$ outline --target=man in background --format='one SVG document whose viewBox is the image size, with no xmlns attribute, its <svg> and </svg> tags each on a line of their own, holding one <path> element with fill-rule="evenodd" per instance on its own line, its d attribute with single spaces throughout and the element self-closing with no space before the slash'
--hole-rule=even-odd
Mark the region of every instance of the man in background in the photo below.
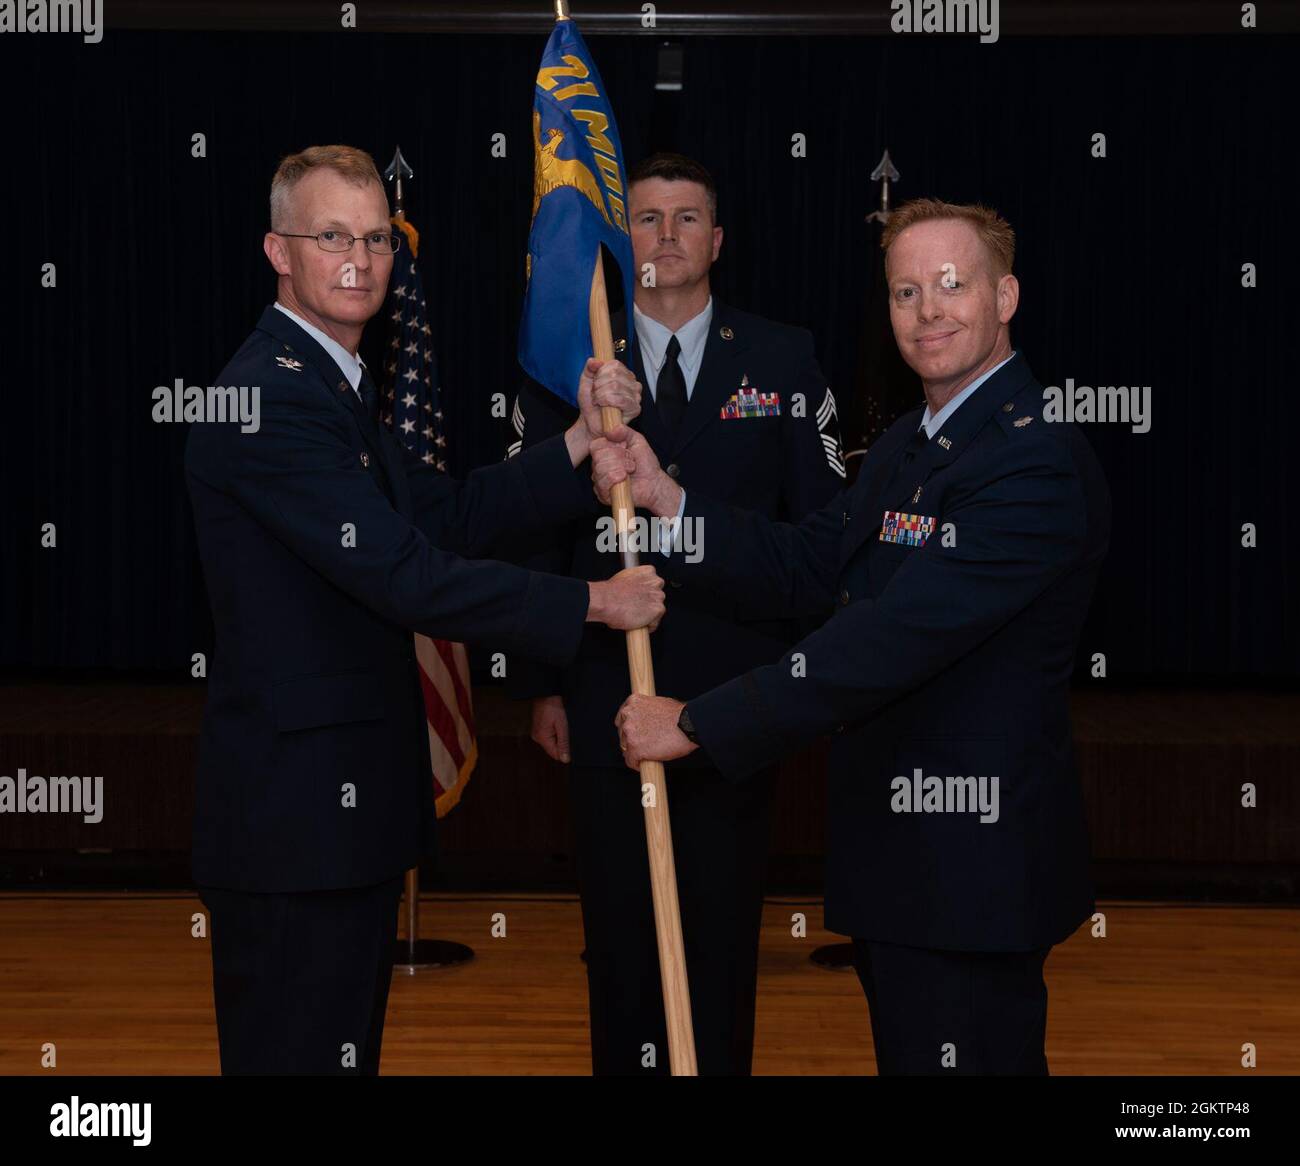
<svg viewBox="0 0 1300 1166">
<path fill-rule="evenodd" d="M 643 161 L 629 176 L 629 221 L 638 278 L 630 321 L 622 311 L 612 321 L 617 348 L 650 397 L 635 424 L 673 479 L 778 520 L 796 521 L 829 500 L 845 478 L 833 397 L 818 367 L 809 332 L 743 312 L 712 297 L 709 272 L 722 247 L 715 182 L 703 166 L 678 154 L 660 154 Z M 541 661 L 515 677 L 514 692 L 533 699 L 533 737 L 552 759 L 567 763 L 585 934 L 594 1074 L 668 1072 L 667 1046 L 639 778 L 625 768 L 611 720 L 629 686 L 624 636 L 586 633 L 575 660 L 565 668 Z M 767 765 L 743 788 L 728 782 L 708 758 L 699 755 L 668 766 L 669 804 L 699 1071 L 703 1074 L 747 1074 L 751 1071 L 757 959 L 773 774 Z M 796 637 L 795 627 L 741 586 L 722 597 L 683 581 L 672 589 L 667 612 L 652 647 L 658 689 L 695 695 L 780 655 Z M 529 566 L 589 580 L 606 579 L 618 568 L 618 555 L 602 549 L 599 529 L 590 517 L 548 532 Z M 530 451 L 573 423 L 574 412 L 541 388 L 524 389 L 514 414 L 520 440 L 512 450 Z"/>
</svg>

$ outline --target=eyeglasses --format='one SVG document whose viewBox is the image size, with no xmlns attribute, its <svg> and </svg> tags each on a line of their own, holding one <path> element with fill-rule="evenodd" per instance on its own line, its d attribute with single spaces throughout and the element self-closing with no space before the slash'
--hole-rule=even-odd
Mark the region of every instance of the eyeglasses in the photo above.
<svg viewBox="0 0 1300 1166">
<path fill-rule="evenodd" d="M 272 232 L 283 237 L 306 238 L 314 239 L 323 251 L 339 253 L 350 251 L 357 240 L 354 235 L 334 230 L 326 230 L 314 235 Z M 365 247 L 372 253 L 384 255 L 394 254 L 400 249 L 401 237 L 396 233 L 376 232 L 364 237 Z"/>
</svg>

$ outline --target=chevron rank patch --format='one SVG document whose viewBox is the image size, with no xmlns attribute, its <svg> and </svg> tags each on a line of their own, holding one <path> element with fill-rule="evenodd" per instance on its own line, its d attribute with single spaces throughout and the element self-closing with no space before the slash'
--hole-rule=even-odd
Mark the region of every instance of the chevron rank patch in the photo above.
<svg viewBox="0 0 1300 1166">
<path fill-rule="evenodd" d="M 517 455 L 521 452 L 525 421 L 520 399 L 517 395 L 511 417 L 511 424 L 518 439 L 508 445 L 506 459 Z"/>
<path fill-rule="evenodd" d="M 820 439 L 830 468 L 841 478 L 846 478 L 846 467 L 839 439 L 839 430 L 836 403 L 829 385 L 822 402 L 817 411 L 816 418 Z"/>
<path fill-rule="evenodd" d="M 720 410 L 721 420 L 744 419 L 780 415 L 780 397 L 778 392 L 762 393 L 754 386 L 750 386 L 745 373 L 740 387 L 723 405 Z"/>
<path fill-rule="evenodd" d="M 917 547 L 923 546 L 934 529 L 935 517 L 907 514 L 891 511 L 885 511 L 878 541 Z"/>
</svg>

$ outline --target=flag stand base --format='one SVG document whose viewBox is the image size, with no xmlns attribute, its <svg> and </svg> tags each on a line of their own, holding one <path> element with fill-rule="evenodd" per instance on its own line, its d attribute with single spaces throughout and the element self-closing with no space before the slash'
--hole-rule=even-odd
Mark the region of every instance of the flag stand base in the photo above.
<svg viewBox="0 0 1300 1166">
<path fill-rule="evenodd" d="M 838 971 L 853 970 L 854 966 L 852 944 L 840 943 L 819 946 L 811 954 L 809 958 L 815 965 L 829 970 Z"/>
<path fill-rule="evenodd" d="M 474 959 L 474 949 L 458 942 L 443 940 L 420 940 L 418 927 L 419 901 L 419 868 L 412 868 L 405 873 L 405 891 L 406 937 L 396 939 L 394 950 L 394 973 L 409 975 L 464 964 Z"/>
<path fill-rule="evenodd" d="M 414 975 L 418 973 L 454 966 L 472 961 L 476 957 L 473 949 L 459 942 L 433 939 L 429 940 L 417 940 L 413 945 L 406 940 L 398 940 L 395 945 L 393 974 Z"/>
</svg>

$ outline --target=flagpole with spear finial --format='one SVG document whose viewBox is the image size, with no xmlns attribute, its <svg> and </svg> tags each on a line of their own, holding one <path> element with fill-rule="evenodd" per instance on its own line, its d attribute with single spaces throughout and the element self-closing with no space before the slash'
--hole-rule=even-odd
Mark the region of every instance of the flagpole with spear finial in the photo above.
<svg viewBox="0 0 1300 1166">
<path fill-rule="evenodd" d="M 465 963 L 475 958 L 473 949 L 459 942 L 436 939 L 422 940 L 418 938 L 419 894 L 419 866 L 407 871 L 405 877 L 406 938 L 396 940 L 394 972 L 410 975 L 423 971 Z M 405 219 L 403 179 L 413 177 L 413 170 L 406 161 L 398 144 L 391 162 L 384 172 L 385 179 L 394 182 L 392 206 L 392 220 L 403 232 L 411 249 L 413 263 L 418 251 L 417 235 Z"/>
<path fill-rule="evenodd" d="M 649 866 L 671 1071 L 673 1076 L 694 1076 L 698 1073 L 664 769 L 662 761 L 642 761 L 640 771 Z M 601 247 L 597 245 L 589 302 L 589 316 L 594 358 L 605 362 L 616 359 L 604 277 Z M 656 695 L 648 628 L 626 631 L 631 688 L 635 694 Z M 638 566 L 640 557 L 631 547 L 629 535 L 635 516 L 630 483 L 626 480 L 613 487 L 611 502 L 624 568 Z M 619 409 L 608 406 L 601 411 L 603 429 L 609 430 L 623 423 Z M 567 0 L 554 0 L 556 22 L 570 20 Z"/>
<path fill-rule="evenodd" d="M 891 213 L 891 183 L 899 180 L 901 176 L 893 164 L 886 147 L 879 162 L 870 175 L 870 180 L 881 182 L 879 210 L 866 215 L 866 222 L 878 221 L 883 224 L 887 224 Z"/>
</svg>

